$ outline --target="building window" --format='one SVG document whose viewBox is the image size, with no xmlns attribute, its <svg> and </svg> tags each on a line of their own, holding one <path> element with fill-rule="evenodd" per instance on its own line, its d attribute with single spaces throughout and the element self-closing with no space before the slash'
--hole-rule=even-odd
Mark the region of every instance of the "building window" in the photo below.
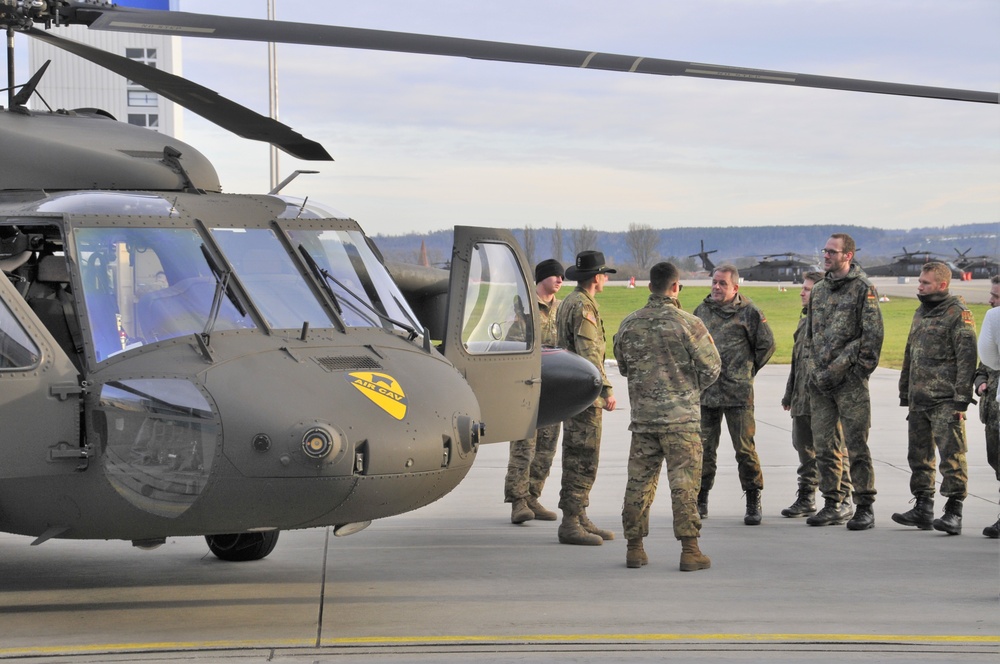
<svg viewBox="0 0 1000 664">
<path fill-rule="evenodd" d="M 132 125 L 152 129 L 158 129 L 158 114 L 128 113 L 128 123 Z"/>
<path fill-rule="evenodd" d="M 157 94 L 148 90 L 135 81 L 127 80 L 127 106 L 132 107 L 158 107 L 159 99 Z M 157 48 L 133 48 L 125 48 L 126 57 L 134 61 L 156 68 L 157 64 Z M 138 124 L 138 126 L 156 126 L 148 124 L 149 118 L 157 118 L 156 114 L 147 116 L 147 124 L 141 124 L 132 121 L 133 114 L 129 114 L 129 124 Z"/>
<path fill-rule="evenodd" d="M 158 94 L 145 89 L 138 89 L 136 90 L 127 90 L 128 107 L 158 107 Z"/>
</svg>

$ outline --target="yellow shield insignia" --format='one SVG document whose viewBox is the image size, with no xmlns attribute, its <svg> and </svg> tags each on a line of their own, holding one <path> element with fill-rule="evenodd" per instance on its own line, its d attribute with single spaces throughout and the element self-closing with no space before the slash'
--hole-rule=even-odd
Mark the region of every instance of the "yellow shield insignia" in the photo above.
<svg viewBox="0 0 1000 664">
<path fill-rule="evenodd" d="M 354 372 L 347 374 L 346 379 L 365 396 L 394 418 L 400 420 L 404 419 L 407 409 L 407 401 L 405 393 L 397 381 L 389 374 L 370 372 Z"/>
</svg>

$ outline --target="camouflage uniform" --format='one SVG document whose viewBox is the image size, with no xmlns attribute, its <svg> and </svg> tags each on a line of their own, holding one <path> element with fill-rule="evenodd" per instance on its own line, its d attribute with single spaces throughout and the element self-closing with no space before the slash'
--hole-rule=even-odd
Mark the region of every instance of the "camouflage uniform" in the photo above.
<svg viewBox="0 0 1000 664">
<path fill-rule="evenodd" d="M 972 400 L 973 377 L 976 371 L 977 345 L 974 319 L 961 298 L 945 293 L 920 296 L 921 304 L 914 316 L 906 346 L 899 384 L 901 406 L 908 406 L 908 462 L 911 470 L 910 489 L 914 496 L 933 497 L 935 490 L 935 445 L 940 455 L 940 468 L 942 476 L 941 495 L 962 500 L 967 496 L 967 447 L 963 414 Z"/>
<path fill-rule="evenodd" d="M 696 501 L 701 479 L 702 446 L 700 436 L 700 393 L 717 379 L 721 365 L 720 356 L 706 327 L 698 318 L 681 310 L 675 299 L 653 293 L 645 307 L 625 317 L 614 340 L 614 349 L 620 372 L 628 378 L 632 437 L 622 518 L 625 536 L 631 540 L 649 535 L 649 510 L 654 498 L 661 467 L 665 458 L 672 501 L 674 534 L 676 538 L 698 537 L 701 527 Z"/>
<path fill-rule="evenodd" d="M 564 422 L 562 458 L 562 483 L 559 506 L 566 514 L 580 515 L 589 504 L 589 494 L 595 480 L 598 466 L 602 420 L 602 408 L 606 399 L 613 395 L 612 387 L 605 374 L 604 363 L 606 348 L 605 333 L 596 300 L 583 287 L 577 286 L 564 300 L 559 307 L 556 318 L 558 345 L 587 359 L 597 367 L 601 374 L 603 386 L 600 395 L 595 403 L 577 415 Z"/>
<path fill-rule="evenodd" d="M 793 335 L 793 346 L 791 367 L 784 395 L 781 402 L 783 407 L 788 407 L 792 422 L 792 444 L 798 455 L 800 463 L 797 472 L 799 489 L 803 491 L 814 492 L 819 484 L 819 473 L 812 431 L 812 421 L 807 381 L 811 352 L 807 337 L 807 309 L 803 308 L 797 327 Z M 842 483 L 850 490 L 849 463 L 843 467 Z M 841 426 L 838 421 L 836 428 L 836 434 L 842 447 L 843 435 Z"/>
<path fill-rule="evenodd" d="M 812 429 L 820 475 L 820 489 L 825 499 L 840 502 L 849 497 L 842 481 L 844 457 L 849 456 L 850 477 L 854 485 L 854 498 L 857 505 L 872 505 L 876 493 L 871 456 L 867 441 L 871 422 L 871 409 L 868 378 L 878 365 L 884 332 L 877 292 L 859 266 L 852 264 L 847 275 L 839 280 L 829 273 L 815 285 L 810 298 L 807 329 L 812 356 L 808 372 Z M 837 436 L 837 424 L 842 425 L 842 441 Z"/>
<path fill-rule="evenodd" d="M 508 467 L 505 483 L 505 502 L 511 502 L 531 496 L 538 498 L 541 494 L 553 462 L 560 432 L 561 424 L 557 423 L 536 430 L 531 438 L 511 442 Z M 556 316 L 560 301 L 555 297 L 550 304 L 543 303 L 536 295 L 540 316 L 540 335 L 543 346 L 557 346 Z"/>
<path fill-rule="evenodd" d="M 980 362 L 974 377 L 974 395 L 978 390 L 979 386 L 985 383 L 987 387 L 985 392 L 981 396 L 979 402 L 979 410 L 980 420 L 985 426 L 987 457 L 988 463 L 994 470 L 999 481 L 1000 479 L 1000 466 L 997 461 L 1000 456 L 1000 405 L 997 401 L 998 383 L 1000 379 L 1000 370 L 993 370 Z"/>
<path fill-rule="evenodd" d="M 717 468 L 717 452 L 720 439 L 722 418 L 725 417 L 735 451 L 741 485 L 744 491 L 763 489 L 763 478 L 754 440 L 755 429 L 753 387 L 753 378 L 771 357 L 775 349 L 774 337 L 762 311 L 755 306 L 749 298 L 737 293 L 730 303 L 720 304 L 708 297 L 695 309 L 694 314 L 703 321 L 714 339 L 722 359 L 722 371 L 718 380 L 701 394 L 701 431 L 704 450 L 701 491 L 709 491 L 713 486 Z"/>
</svg>

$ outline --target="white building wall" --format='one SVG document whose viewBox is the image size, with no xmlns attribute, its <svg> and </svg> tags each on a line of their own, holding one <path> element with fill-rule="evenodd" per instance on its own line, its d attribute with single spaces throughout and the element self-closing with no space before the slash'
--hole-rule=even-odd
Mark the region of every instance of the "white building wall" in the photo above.
<svg viewBox="0 0 1000 664">
<path fill-rule="evenodd" d="M 97 108 L 108 112 L 120 121 L 138 124 L 141 116 L 149 123 L 155 120 L 155 129 L 178 138 L 183 138 L 182 108 L 154 93 L 143 94 L 141 86 L 131 85 L 122 77 L 67 52 L 36 39 L 29 39 L 29 65 L 32 74 L 47 60 L 52 61 L 37 90 L 52 109 Z M 82 26 L 52 28 L 58 36 L 87 44 L 125 57 L 128 49 L 155 49 L 156 68 L 177 75 L 182 75 L 180 38 L 175 37 L 90 30 Z M 134 97 L 149 100 L 149 94 L 156 96 L 155 106 L 129 106 L 129 91 L 136 93 Z M 35 110 L 47 110 L 45 104 L 36 96 L 32 97 L 28 107 Z"/>
</svg>

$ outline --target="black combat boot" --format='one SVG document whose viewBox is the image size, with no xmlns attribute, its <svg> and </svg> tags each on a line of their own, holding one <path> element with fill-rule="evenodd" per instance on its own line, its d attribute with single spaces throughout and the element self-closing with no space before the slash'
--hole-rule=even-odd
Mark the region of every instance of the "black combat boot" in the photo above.
<svg viewBox="0 0 1000 664">
<path fill-rule="evenodd" d="M 995 539 L 1000 538 L 1000 518 L 993 525 L 988 526 L 983 529 L 983 535 L 986 537 Z"/>
<path fill-rule="evenodd" d="M 864 530 L 873 528 L 875 520 L 872 506 L 868 504 L 866 505 L 858 505 L 852 518 L 848 520 L 846 525 L 849 530 Z"/>
<path fill-rule="evenodd" d="M 744 519 L 745 525 L 759 525 L 762 519 L 761 506 L 761 489 L 749 489 L 746 493 L 746 511 Z"/>
<path fill-rule="evenodd" d="M 963 506 L 962 498 L 954 497 L 949 497 L 944 509 L 944 513 L 941 518 L 935 519 L 932 524 L 934 529 L 940 531 L 948 533 L 950 535 L 957 535 L 961 534 L 961 530 Z"/>
<path fill-rule="evenodd" d="M 706 518 L 708 515 L 708 501 L 709 489 L 702 487 L 699 492 L 697 500 L 697 506 L 700 518 Z"/>
<path fill-rule="evenodd" d="M 806 523 L 811 526 L 818 526 L 839 525 L 845 523 L 851 516 L 850 506 L 830 497 L 825 500 L 825 506 L 817 513 L 807 518 Z"/>
<path fill-rule="evenodd" d="M 927 496 L 915 496 L 915 506 L 908 511 L 903 513 L 894 513 L 890 516 L 894 522 L 907 526 L 914 526 L 924 530 L 930 530 L 932 527 L 934 503 L 933 497 Z"/>
<path fill-rule="evenodd" d="M 781 514 L 786 517 L 804 517 L 815 513 L 816 511 L 814 496 L 815 490 L 807 488 L 799 488 L 797 498 L 793 504 L 781 511 Z"/>
</svg>

